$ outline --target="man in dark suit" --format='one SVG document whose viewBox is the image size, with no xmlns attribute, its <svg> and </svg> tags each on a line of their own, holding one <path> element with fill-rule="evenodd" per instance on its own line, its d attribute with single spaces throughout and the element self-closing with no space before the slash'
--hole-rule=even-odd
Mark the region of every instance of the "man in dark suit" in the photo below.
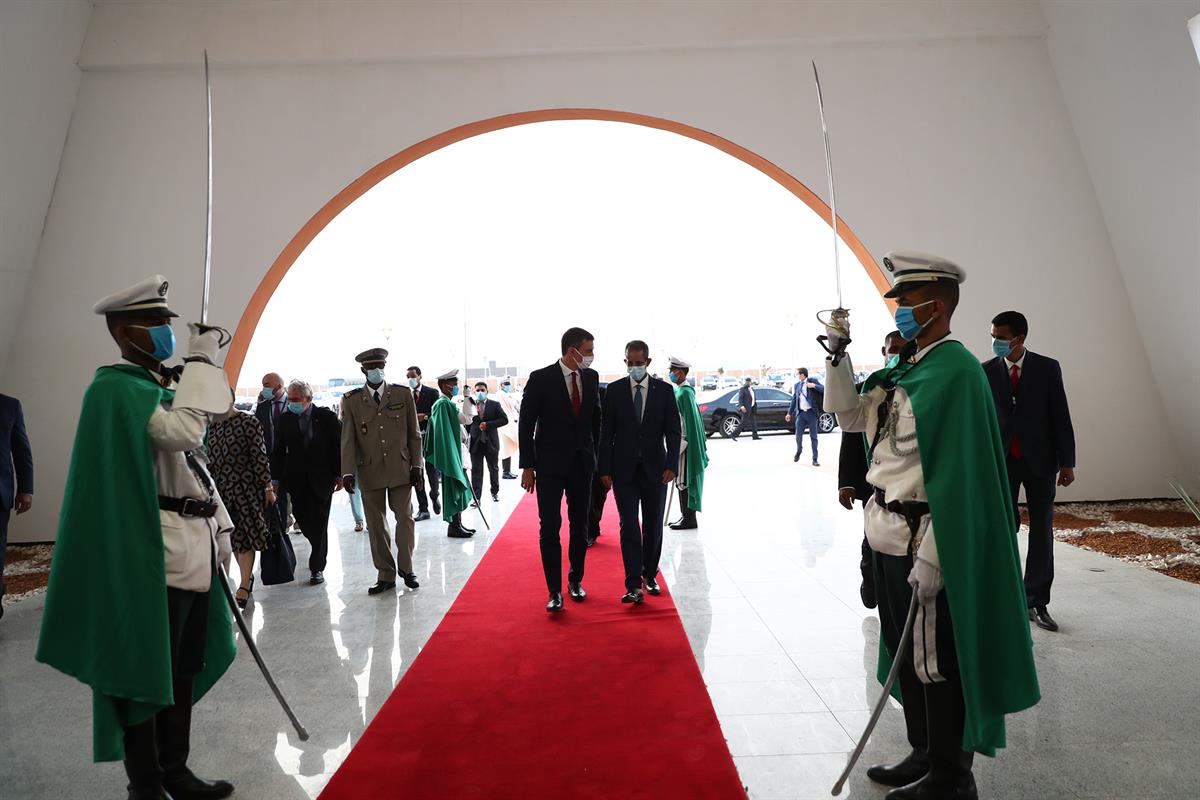
<svg viewBox="0 0 1200 800">
<path fill-rule="evenodd" d="M 865 435 L 861 432 L 844 432 L 841 436 L 838 471 L 839 503 L 848 510 L 852 510 L 855 499 L 865 506 L 874 489 L 867 480 L 868 464 L 866 456 Z M 860 568 L 862 579 L 860 586 L 860 596 L 865 607 L 872 610 L 877 605 L 872 552 L 864 532 L 861 551 Z M 897 329 L 886 335 L 881 352 L 886 366 L 891 368 L 898 360 L 898 355 L 905 342 Z M 855 386 L 861 390 L 861 383 Z"/>
<path fill-rule="evenodd" d="M 819 466 L 818 453 L 819 418 L 822 410 L 823 387 L 819 380 L 810 377 L 806 367 L 799 367 L 797 371 L 797 381 L 794 387 L 793 396 L 786 419 L 787 423 L 795 420 L 796 450 L 793 461 L 798 462 L 803 450 L 803 437 L 806 429 L 811 434 L 812 466 Z"/>
<path fill-rule="evenodd" d="M 281 376 L 277 373 L 267 373 L 262 380 L 262 389 L 255 410 L 255 415 L 262 426 L 267 454 L 273 453 L 274 448 L 274 433 L 287 406 L 287 393 Z M 286 493 L 279 491 L 275 507 L 279 514 L 282 524 L 289 525 L 289 505 Z"/>
<path fill-rule="evenodd" d="M 587 547 L 592 547 L 601 534 L 600 526 L 604 510 L 610 491 L 609 487 L 604 484 L 598 471 L 593 477 L 590 502 L 589 526 L 587 540 Z M 606 395 L 607 384 L 603 383 L 599 385 L 599 401 L 602 408 Z"/>
<path fill-rule="evenodd" d="M 751 430 L 753 439 L 757 441 L 760 437 L 757 430 L 757 402 L 751 378 L 747 376 L 742 387 L 739 389 L 738 400 L 739 411 L 742 417 L 742 423 L 734 434 L 731 440 L 736 441 L 741 432 L 748 426 Z"/>
<path fill-rule="evenodd" d="M 417 419 L 422 436 L 426 434 L 433 405 L 441 395 L 437 389 L 423 385 L 421 369 L 416 366 L 410 366 L 407 370 L 407 381 L 416 402 Z M 425 471 L 429 485 L 428 494 L 423 483 L 417 483 L 415 487 L 419 510 L 414 520 L 421 521 L 430 519 L 429 507 L 431 501 L 434 514 L 441 514 L 441 504 L 439 500 L 441 473 L 434 465 L 426 462 Z"/>
<path fill-rule="evenodd" d="M 600 413 L 598 386 L 600 376 L 590 368 L 594 355 L 594 336 L 582 328 L 571 328 L 561 336 L 561 359 L 531 374 L 524 393 L 519 424 L 521 485 L 526 492 L 536 492 L 539 513 L 541 558 L 549 595 L 546 611 L 559 613 L 563 608 L 560 528 L 562 497 L 566 493 L 568 512 L 570 571 L 568 577 L 569 593 L 574 601 L 583 601 L 586 596 L 582 583 L 587 546 L 587 534 L 592 477 L 596 466 L 596 443 L 599 437 Z"/>
<path fill-rule="evenodd" d="M 1074 481 L 1075 441 L 1060 365 L 1056 360 L 1028 351 L 1025 345 L 1028 328 L 1026 317 L 1017 311 L 1004 311 L 992 320 L 991 332 L 995 357 L 983 365 L 992 389 L 1007 459 L 1008 475 L 1015 509 L 1021 485 L 1025 487 L 1029 519 L 1029 543 L 1024 580 L 1030 619 L 1043 629 L 1054 631 L 1059 627 L 1047 611 L 1053 579 L 1053 506 L 1057 485 L 1067 487 Z"/>
<path fill-rule="evenodd" d="M 626 344 L 625 359 L 629 376 L 609 385 L 603 409 L 599 453 L 599 470 L 603 482 L 613 490 L 620 519 L 620 539 L 625 571 L 626 592 L 620 602 L 637 604 L 643 601 L 643 589 L 652 595 L 661 594 L 656 578 L 662 548 L 663 522 L 667 489 L 675 479 L 681 443 L 681 422 L 673 388 L 665 382 L 649 376 L 647 370 L 651 361 L 645 341 L 635 340 Z"/>
<path fill-rule="evenodd" d="M 332 495 L 342 488 L 341 455 L 341 423 L 332 410 L 312 405 L 312 387 L 304 381 L 294 380 L 288 386 L 288 411 L 281 416 L 275 437 L 271 461 L 272 476 L 291 497 L 293 512 L 304 536 L 312 546 L 309 560 L 310 584 L 316 585 L 324 582 L 323 571 L 326 565 L 328 545 L 328 524 Z"/>
<path fill-rule="evenodd" d="M 507 425 L 509 420 L 499 403 L 487 398 L 487 383 L 482 381 L 476 383 L 473 401 L 476 411 L 470 422 L 468 430 L 468 450 L 471 456 L 472 470 L 471 480 L 476 499 L 482 496 L 484 463 L 486 462 L 490 477 L 490 488 L 493 501 L 499 501 L 499 460 L 500 442 L 498 429 Z"/>
<path fill-rule="evenodd" d="M 12 509 L 19 515 L 31 509 L 33 500 L 33 471 L 32 452 L 24 423 L 21 403 L 15 398 L 0 393 L 0 601 L 5 591 L 3 571 L 9 521 Z M 3 617 L 3 607 L 0 603 L 0 617 Z"/>
</svg>

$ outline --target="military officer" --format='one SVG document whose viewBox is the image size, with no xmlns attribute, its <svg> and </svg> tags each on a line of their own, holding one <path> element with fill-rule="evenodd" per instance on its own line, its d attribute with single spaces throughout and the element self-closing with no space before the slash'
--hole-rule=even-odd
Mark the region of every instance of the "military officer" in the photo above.
<svg viewBox="0 0 1200 800">
<path fill-rule="evenodd" d="M 165 278 L 157 274 L 97 302 L 94 312 L 103 315 L 123 358 L 119 363 L 99 368 L 85 394 L 62 509 L 37 658 L 93 687 L 94 760 L 124 760 L 130 798 L 204 800 L 227 797 L 234 791 L 231 783 L 200 779 L 188 768 L 192 706 L 224 672 L 236 654 L 229 609 L 217 584 L 216 561 L 228 561 L 232 523 L 199 452 L 210 420 L 231 408 L 233 394 L 216 359 L 226 340 L 220 330 L 192 323 L 184 372 L 162 365 L 176 351 Z"/>
<path fill-rule="evenodd" d="M 378 571 L 376 583 L 367 590 L 371 596 L 395 588 L 398 573 L 409 589 L 418 589 L 419 583 L 412 567 L 415 532 L 414 521 L 409 513 L 411 490 L 422 482 L 422 441 L 412 392 L 399 385 L 385 383 L 385 369 L 388 350 L 374 347 L 355 356 L 366 379 L 366 386 L 344 394 L 341 408 L 343 416 L 341 447 L 343 488 L 352 493 L 357 483 L 361 493 L 374 565 Z M 386 516 L 389 505 L 396 519 L 397 559 L 391 553 L 391 535 Z"/>
</svg>

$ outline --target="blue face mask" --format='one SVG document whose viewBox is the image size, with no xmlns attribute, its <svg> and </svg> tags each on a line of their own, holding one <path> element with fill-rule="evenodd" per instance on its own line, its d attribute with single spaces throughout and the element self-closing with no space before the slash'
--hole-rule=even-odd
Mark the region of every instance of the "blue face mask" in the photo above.
<svg viewBox="0 0 1200 800">
<path fill-rule="evenodd" d="M 269 387 L 264 387 L 260 393 L 260 398 L 263 400 L 267 400 L 271 399 L 274 395 L 274 390 Z"/>
<path fill-rule="evenodd" d="M 1005 358 L 1010 354 L 1012 349 L 1011 342 L 1007 340 L 993 338 L 992 343 L 992 350 L 995 356 L 1001 358 Z"/>
<path fill-rule="evenodd" d="M 630 366 L 628 369 L 628 373 L 635 382 L 640 382 L 645 378 L 647 371 L 647 367 L 643 366 Z"/>
<path fill-rule="evenodd" d="M 485 402 L 487 398 L 486 392 L 475 392 L 475 398 L 476 402 L 481 404 Z"/>
<path fill-rule="evenodd" d="M 671 382 L 677 385 L 681 385 L 683 382 L 683 377 L 674 372 L 669 373 L 669 378 Z"/>
<path fill-rule="evenodd" d="M 367 381 L 373 385 L 378 385 L 383 383 L 384 379 L 384 368 L 374 368 L 367 371 L 366 375 Z"/>
<path fill-rule="evenodd" d="M 899 364 L 899 354 L 891 354 L 887 359 L 885 365 L 885 369 L 891 369 Z"/>
<path fill-rule="evenodd" d="M 147 331 L 150 336 L 154 349 L 151 353 L 134 344 L 137 349 L 159 362 L 165 361 L 174 354 L 176 342 L 175 335 L 169 323 L 151 327 L 135 326 Z"/>
<path fill-rule="evenodd" d="M 916 321 L 914 313 L 915 309 L 935 301 L 931 300 L 911 307 L 898 307 L 895 313 L 895 320 L 896 326 L 902 337 L 907 340 L 914 340 L 923 329 L 932 319 L 923 324 Z"/>
<path fill-rule="evenodd" d="M 501 386 L 501 391 L 505 393 L 510 393 L 512 390 L 511 386 L 507 384 Z"/>
<path fill-rule="evenodd" d="M 302 402 L 289 402 L 287 405 L 288 410 L 293 413 L 299 415 L 303 413 L 305 409 L 305 404 Z"/>
<path fill-rule="evenodd" d="M 420 380 L 417 378 L 408 378 L 408 384 L 411 389 L 417 389 L 420 385 Z"/>
<path fill-rule="evenodd" d="M 451 396 L 454 397 L 458 396 L 460 392 L 458 386 L 455 386 L 451 388 Z"/>
</svg>

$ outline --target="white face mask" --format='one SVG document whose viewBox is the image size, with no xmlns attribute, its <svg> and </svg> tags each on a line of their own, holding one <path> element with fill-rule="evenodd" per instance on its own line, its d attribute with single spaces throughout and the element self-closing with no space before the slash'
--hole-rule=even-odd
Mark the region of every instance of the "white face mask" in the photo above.
<svg viewBox="0 0 1200 800">
<path fill-rule="evenodd" d="M 577 348 L 575 348 L 578 355 L 579 363 L 578 369 L 585 369 L 590 367 L 594 360 L 594 356 L 589 355 L 585 355 Z"/>
</svg>

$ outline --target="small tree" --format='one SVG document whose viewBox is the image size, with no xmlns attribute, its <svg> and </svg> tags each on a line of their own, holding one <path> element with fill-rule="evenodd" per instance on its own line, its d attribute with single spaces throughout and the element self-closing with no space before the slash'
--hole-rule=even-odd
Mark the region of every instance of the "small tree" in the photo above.
<svg viewBox="0 0 1200 800">
<path fill-rule="evenodd" d="M 725 370 L 723 366 L 720 366 L 717 371 L 718 375 L 724 377 L 725 373 Z"/>
</svg>

